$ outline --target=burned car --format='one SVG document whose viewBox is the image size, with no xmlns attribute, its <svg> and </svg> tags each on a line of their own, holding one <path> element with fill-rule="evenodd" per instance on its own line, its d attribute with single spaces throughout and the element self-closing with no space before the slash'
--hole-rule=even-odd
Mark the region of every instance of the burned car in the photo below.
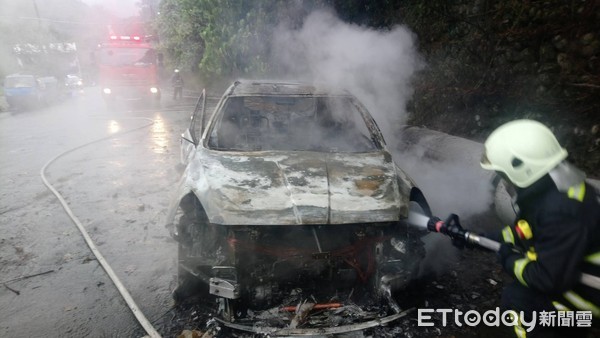
<svg viewBox="0 0 600 338">
<path fill-rule="evenodd" d="M 424 197 L 408 176 L 394 163 L 379 129 L 365 107 L 351 93 L 305 84 L 262 81 L 236 81 L 226 91 L 212 113 L 207 112 L 205 93 L 198 101 L 189 128 L 182 136 L 181 160 L 186 166 L 168 215 L 168 225 L 179 246 L 179 286 L 173 295 L 178 301 L 195 292 L 205 292 L 216 297 L 219 308 L 218 320 L 226 326 L 256 333 L 281 334 L 340 333 L 384 324 L 405 315 L 391 294 L 415 278 L 424 255 L 423 232 L 406 225 L 409 204 L 417 204 L 424 210 L 429 210 Z"/>
</svg>

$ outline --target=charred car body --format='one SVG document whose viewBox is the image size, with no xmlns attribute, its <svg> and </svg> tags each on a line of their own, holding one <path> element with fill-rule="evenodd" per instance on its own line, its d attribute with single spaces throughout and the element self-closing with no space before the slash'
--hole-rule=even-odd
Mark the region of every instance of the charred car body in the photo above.
<svg viewBox="0 0 600 338">
<path fill-rule="evenodd" d="M 406 174 L 394 163 L 378 128 L 364 106 L 348 92 L 327 90 L 310 85 L 261 81 L 236 81 L 225 93 L 212 114 L 206 112 L 206 97 L 203 93 L 192 116 L 190 127 L 182 136 L 182 161 L 186 167 L 170 209 L 168 225 L 179 244 L 179 287 L 174 294 L 176 300 L 185 297 L 195 287 L 208 287 L 208 292 L 217 297 L 220 307 L 220 320 L 228 326 L 257 333 L 284 334 L 307 333 L 316 326 L 319 333 L 350 331 L 382 324 L 404 315 L 391 295 L 394 290 L 406 286 L 415 276 L 424 253 L 421 237 L 424 233 L 409 227 L 405 222 L 411 200 L 425 210 L 429 209 L 423 195 Z M 306 315 L 316 307 L 336 314 L 336 319 L 310 320 Z M 344 311 L 353 311 L 352 319 L 344 319 Z M 277 310 L 288 309 L 289 315 L 276 314 Z M 362 306 L 358 316 L 354 306 Z"/>
</svg>

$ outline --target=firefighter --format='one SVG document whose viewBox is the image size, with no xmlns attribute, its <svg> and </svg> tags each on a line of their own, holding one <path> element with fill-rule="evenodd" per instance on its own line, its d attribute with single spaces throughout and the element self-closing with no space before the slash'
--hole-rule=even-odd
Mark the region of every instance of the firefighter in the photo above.
<svg viewBox="0 0 600 338">
<path fill-rule="evenodd" d="M 585 325 L 593 321 L 600 321 L 600 212 L 598 192 L 585 181 L 585 174 L 566 161 L 567 152 L 559 143 L 551 131 L 541 123 L 530 120 L 517 120 L 505 124 L 493 131 L 484 144 L 485 150 L 481 163 L 484 169 L 496 171 L 517 193 L 513 198 L 517 215 L 514 225 L 504 228 L 501 235 L 502 243 L 497 258 L 505 270 L 516 279 L 503 290 L 501 305 L 505 310 L 523 311 L 527 320 L 536 314 L 537 324 L 534 331 L 526 332 L 524 324 L 513 327 L 517 337 L 534 336 L 562 336 L 564 328 L 550 328 L 540 325 L 540 311 L 555 313 L 555 326 L 568 326 L 566 321 L 583 320 Z M 561 311 L 574 311 L 569 314 Z"/>
<path fill-rule="evenodd" d="M 177 100 L 177 97 L 182 98 L 182 92 L 184 84 L 184 82 L 179 70 L 175 68 L 173 76 L 171 80 L 171 83 L 173 87 L 173 100 Z"/>
</svg>

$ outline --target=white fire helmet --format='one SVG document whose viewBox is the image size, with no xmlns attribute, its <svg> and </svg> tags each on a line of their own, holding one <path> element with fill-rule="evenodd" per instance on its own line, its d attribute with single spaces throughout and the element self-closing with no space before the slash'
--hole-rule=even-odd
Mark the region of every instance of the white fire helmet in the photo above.
<svg viewBox="0 0 600 338">
<path fill-rule="evenodd" d="M 531 120 L 522 119 L 509 122 L 499 127 L 491 133 L 484 144 L 485 151 L 481 163 L 482 168 L 503 173 L 515 185 L 521 188 L 526 188 L 547 174 L 566 158 L 568 154 L 566 150 L 562 148 L 553 133 L 544 124 Z"/>
</svg>

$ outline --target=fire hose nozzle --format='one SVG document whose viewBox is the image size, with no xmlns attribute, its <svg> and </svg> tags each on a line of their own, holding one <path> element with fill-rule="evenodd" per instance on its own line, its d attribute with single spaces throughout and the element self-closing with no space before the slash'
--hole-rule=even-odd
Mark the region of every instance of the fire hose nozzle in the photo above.
<svg viewBox="0 0 600 338">
<path fill-rule="evenodd" d="M 408 223 L 417 226 L 422 229 L 426 227 L 427 231 L 441 233 L 451 238 L 453 245 L 461 249 L 465 247 L 469 248 L 480 247 L 493 251 L 497 251 L 500 245 L 499 243 L 472 232 L 464 229 L 460 223 L 458 215 L 454 214 L 450 214 L 448 218 L 444 221 L 439 218 L 434 216 L 428 217 L 419 212 L 409 212 Z"/>
<path fill-rule="evenodd" d="M 497 242 L 476 234 L 463 228 L 459 221 L 459 217 L 455 214 L 451 214 L 446 221 L 443 221 L 437 217 L 433 217 L 428 221 L 427 226 L 429 231 L 441 233 L 451 238 L 454 245 L 460 248 L 469 247 L 467 248 L 479 247 L 498 252 L 500 244 Z"/>
<path fill-rule="evenodd" d="M 444 222 L 439 218 L 434 216 L 430 218 L 427 224 L 427 229 L 432 232 L 442 232 L 442 228 L 444 227 Z"/>
<path fill-rule="evenodd" d="M 465 232 L 460 224 L 458 216 L 455 214 L 451 214 L 446 221 L 443 221 L 439 218 L 434 216 L 430 218 L 427 224 L 427 227 L 429 231 L 442 233 L 452 238 L 460 237 L 464 237 Z"/>
</svg>

